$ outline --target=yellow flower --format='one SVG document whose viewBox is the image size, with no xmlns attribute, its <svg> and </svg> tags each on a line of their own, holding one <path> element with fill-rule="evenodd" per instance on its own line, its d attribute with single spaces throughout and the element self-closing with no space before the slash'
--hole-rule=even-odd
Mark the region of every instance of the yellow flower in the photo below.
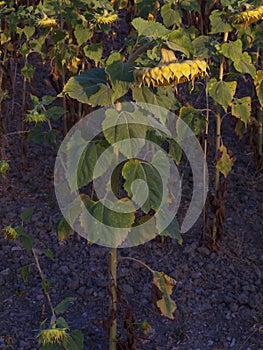
<svg viewBox="0 0 263 350">
<path fill-rule="evenodd" d="M 14 240 L 16 240 L 18 238 L 18 234 L 16 230 L 10 226 L 8 226 L 3 229 L 4 233 L 4 235 L 5 239 Z"/>
<path fill-rule="evenodd" d="M 41 19 L 37 21 L 37 24 L 38 26 L 43 28 L 48 27 L 56 27 L 57 25 L 57 21 L 55 19 L 51 19 L 45 18 L 47 19 Z"/>
<path fill-rule="evenodd" d="M 139 83 L 139 85 L 156 86 L 160 86 L 175 85 L 186 82 L 191 81 L 198 77 L 204 78 L 207 75 L 208 67 L 207 63 L 205 61 L 195 60 L 185 60 L 181 62 L 176 62 L 176 58 L 173 51 L 165 49 L 162 49 L 161 52 L 162 57 L 161 61 L 159 65 L 153 68 L 139 68 L 135 69 L 134 74 L 135 81 Z"/>
<path fill-rule="evenodd" d="M 118 21 L 118 19 L 119 19 L 117 14 L 110 14 L 112 15 L 107 14 L 106 15 L 102 15 L 102 16 L 97 15 L 94 17 L 96 22 L 99 24 L 108 24 Z"/>
<path fill-rule="evenodd" d="M 234 24 L 250 24 L 258 21 L 263 18 L 263 6 L 259 6 L 258 8 L 252 10 L 248 10 L 241 12 L 238 14 L 234 16 L 233 21 Z"/>
<path fill-rule="evenodd" d="M 68 336 L 67 332 L 67 328 L 51 328 L 49 329 L 41 330 L 37 337 L 39 341 L 42 345 L 53 344 L 60 344 L 67 340 Z"/>
</svg>

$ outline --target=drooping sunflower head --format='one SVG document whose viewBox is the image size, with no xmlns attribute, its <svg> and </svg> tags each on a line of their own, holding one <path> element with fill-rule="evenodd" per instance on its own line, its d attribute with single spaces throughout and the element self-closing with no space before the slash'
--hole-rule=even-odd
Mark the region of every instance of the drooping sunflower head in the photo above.
<svg viewBox="0 0 263 350">
<path fill-rule="evenodd" d="M 106 24 L 110 24 L 115 22 L 118 21 L 119 18 L 117 14 L 115 13 L 109 13 L 108 10 L 104 9 L 103 14 L 104 15 L 96 14 L 94 16 L 94 22 L 98 24 L 99 25 Z"/>
<path fill-rule="evenodd" d="M 238 13 L 233 16 L 232 21 L 235 24 L 244 24 L 246 25 L 257 22 L 258 21 L 263 18 L 263 5 L 255 9 L 249 9 Z"/>
<path fill-rule="evenodd" d="M 153 68 L 135 68 L 134 75 L 135 81 L 139 83 L 139 86 L 144 85 L 157 87 L 158 86 L 162 86 L 175 85 L 186 82 L 191 81 L 199 77 L 204 78 L 208 73 L 208 67 L 206 62 L 197 59 L 193 60 L 183 60 L 182 62 L 178 62 L 175 56 L 173 51 L 165 49 L 161 49 L 162 58 L 159 65 Z"/>
<path fill-rule="evenodd" d="M 37 26 L 41 28 L 50 28 L 57 27 L 57 21 L 54 19 L 44 18 L 46 19 L 39 19 L 37 22 Z"/>
<path fill-rule="evenodd" d="M 4 235 L 5 239 L 14 240 L 16 240 L 18 238 L 18 234 L 16 230 L 10 226 L 8 226 L 3 229 L 4 233 Z"/>
<path fill-rule="evenodd" d="M 52 344 L 59 344 L 59 345 L 66 341 L 68 338 L 67 328 L 52 328 L 48 329 L 45 329 L 41 330 L 37 336 L 39 343 L 43 345 Z"/>
</svg>

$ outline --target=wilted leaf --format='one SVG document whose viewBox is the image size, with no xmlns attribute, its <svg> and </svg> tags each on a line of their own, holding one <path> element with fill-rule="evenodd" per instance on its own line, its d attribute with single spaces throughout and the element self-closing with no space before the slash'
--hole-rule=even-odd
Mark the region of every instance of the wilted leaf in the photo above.
<svg viewBox="0 0 263 350">
<path fill-rule="evenodd" d="M 235 159 L 229 155 L 227 148 L 223 145 L 219 148 L 220 155 L 216 163 L 216 167 L 224 176 L 226 178 L 231 170 L 233 166 L 234 162 Z"/>
<path fill-rule="evenodd" d="M 74 232 L 74 231 L 65 219 L 63 216 L 59 221 L 56 226 L 57 236 L 58 241 L 62 241 L 66 239 L 68 239 L 69 235 L 73 234 Z"/>
<path fill-rule="evenodd" d="M 162 294 L 162 298 L 161 299 L 156 301 L 157 306 L 159 309 L 161 313 L 161 315 L 165 316 L 171 319 L 175 319 L 173 314 L 174 312 L 177 308 L 176 303 L 171 299 L 170 295 L 172 294 L 172 290 L 174 286 L 175 286 L 177 282 L 173 279 L 164 273 L 162 272 L 155 271 L 153 272 L 154 280 L 153 278 L 153 283 L 158 289 L 161 293 Z"/>
</svg>

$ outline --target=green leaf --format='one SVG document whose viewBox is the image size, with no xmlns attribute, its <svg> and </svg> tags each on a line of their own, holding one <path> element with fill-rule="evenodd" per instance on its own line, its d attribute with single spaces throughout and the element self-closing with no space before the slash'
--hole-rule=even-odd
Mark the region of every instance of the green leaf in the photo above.
<svg viewBox="0 0 263 350">
<path fill-rule="evenodd" d="M 76 299 L 77 298 L 71 297 L 67 297 L 56 306 L 55 309 L 56 314 L 61 314 L 63 313 L 68 309 L 69 305 L 73 303 Z"/>
<path fill-rule="evenodd" d="M 31 207 L 25 210 L 20 216 L 21 220 L 24 222 L 29 222 L 34 211 L 35 207 L 34 205 L 33 207 Z"/>
<path fill-rule="evenodd" d="M 184 53 L 187 57 L 190 57 L 190 54 L 193 53 L 193 45 L 190 36 L 187 31 L 181 28 L 174 30 L 170 33 L 166 42 L 169 48 L 175 51 L 179 51 Z"/>
<path fill-rule="evenodd" d="M 108 157 L 99 158 L 103 153 L 109 146 L 108 141 L 103 141 L 95 142 L 95 141 L 89 143 L 85 149 L 81 156 L 78 164 L 77 175 L 77 181 L 79 188 L 80 188 L 86 185 L 97 177 L 102 176 L 110 166 L 113 160 L 113 155 L 111 152 Z M 97 163 L 97 168 L 100 172 L 97 171 L 95 175 L 93 171 Z"/>
<path fill-rule="evenodd" d="M 26 235 L 22 235 L 22 244 L 23 246 L 26 250 L 28 254 L 30 254 L 32 250 L 33 244 L 33 237 L 31 235 L 27 234 Z"/>
<path fill-rule="evenodd" d="M 34 68 L 31 64 L 27 63 L 26 63 L 24 67 L 21 70 L 22 75 L 28 79 L 29 79 L 33 78 L 35 70 L 35 66 Z"/>
<path fill-rule="evenodd" d="M 178 221 L 176 217 L 174 217 L 174 218 L 169 225 L 160 235 L 163 236 L 167 236 L 173 239 L 177 240 L 180 245 L 183 243 L 183 240 L 181 235 L 180 228 Z"/>
<path fill-rule="evenodd" d="M 74 231 L 65 219 L 63 216 L 59 221 L 56 226 L 57 236 L 58 241 L 62 241 L 66 239 L 68 239 L 69 236 L 74 233 Z"/>
<path fill-rule="evenodd" d="M 67 349 L 72 350 L 83 350 L 84 348 L 84 337 L 82 333 L 78 330 L 73 330 L 75 331 L 70 332 L 69 337 L 66 342 Z"/>
<path fill-rule="evenodd" d="M 46 95 L 41 98 L 41 103 L 46 106 L 51 104 L 57 97 L 55 96 Z"/>
<path fill-rule="evenodd" d="M 224 56 L 231 59 L 234 63 L 237 60 L 239 60 L 241 55 L 242 55 L 242 42 L 239 38 L 238 40 L 232 41 L 231 41 L 228 43 L 223 43 L 222 46 L 222 51 Z"/>
<path fill-rule="evenodd" d="M 166 27 L 169 27 L 175 25 L 180 25 L 182 22 L 182 14 L 178 11 L 173 9 L 171 4 L 166 4 L 162 6 L 161 11 L 161 15 L 163 19 L 163 22 Z"/>
<path fill-rule="evenodd" d="M 128 158 L 135 157 L 139 152 L 144 145 L 145 141 L 147 126 L 147 118 L 139 111 L 132 111 L 124 110 L 119 112 L 115 109 L 108 109 L 106 112 L 106 117 L 102 123 L 105 137 L 108 142 L 112 145 L 118 142 L 115 146 L 122 154 Z M 146 125 L 138 124 L 138 121 L 143 121 L 144 120 Z M 113 127 L 110 125 L 115 125 Z"/>
<path fill-rule="evenodd" d="M 226 112 L 229 105 L 232 100 L 236 90 L 237 82 L 232 82 L 218 81 L 214 78 L 212 78 L 208 83 L 207 87 L 210 95 L 214 100 L 216 102 L 222 106 Z"/>
<path fill-rule="evenodd" d="M 256 73 L 256 75 L 254 81 L 255 86 L 258 99 L 261 105 L 262 108 L 263 106 L 263 70 L 258 70 Z"/>
<path fill-rule="evenodd" d="M 184 107 L 184 106 L 180 108 L 179 116 L 191 129 L 196 136 L 201 135 L 205 130 L 206 124 L 206 120 L 203 114 L 198 110 L 191 106 L 189 107 Z"/>
<path fill-rule="evenodd" d="M 23 266 L 21 271 L 21 275 L 24 282 L 25 283 L 27 282 L 30 271 L 30 265 L 25 265 L 27 266 Z"/>
<path fill-rule="evenodd" d="M 82 212 L 80 219 L 81 226 L 82 226 L 87 234 L 87 238 L 89 241 L 111 247 L 117 247 L 123 243 L 127 236 L 135 220 L 135 208 L 132 203 L 128 198 L 123 198 L 115 203 L 107 200 L 102 200 L 98 202 L 95 202 L 88 198 L 85 202 L 85 206 L 93 218 L 91 221 L 89 217 Z"/>
<path fill-rule="evenodd" d="M 29 40 L 32 35 L 33 35 L 35 31 L 35 27 L 27 26 L 25 26 L 23 30 L 26 36 L 27 40 Z"/>
<path fill-rule="evenodd" d="M 141 18 L 135 18 L 131 23 L 133 26 L 137 31 L 139 36 L 143 36 L 148 37 L 154 39 L 160 38 L 168 34 L 169 34 L 170 31 L 164 27 L 161 23 L 149 21 L 145 20 Z"/>
<path fill-rule="evenodd" d="M 182 158 L 183 153 L 182 149 L 178 143 L 172 139 L 170 140 L 169 141 L 169 155 L 173 158 L 178 166 Z"/>
<path fill-rule="evenodd" d="M 126 94 L 130 86 L 130 83 L 134 80 L 133 73 L 133 66 L 127 63 L 122 62 L 122 58 L 118 52 L 113 52 L 109 57 L 107 61 L 106 69 L 105 70 L 109 77 L 114 91 L 113 103 L 118 99 Z"/>
<path fill-rule="evenodd" d="M 74 32 L 74 34 L 77 40 L 78 46 L 80 46 L 84 43 L 86 42 L 92 37 L 93 33 L 91 29 L 89 28 L 84 27 L 81 25 L 76 25 Z"/>
<path fill-rule="evenodd" d="M 224 176 L 226 178 L 231 170 L 233 166 L 234 162 L 234 158 L 229 155 L 227 148 L 223 145 L 219 148 L 219 157 L 217 160 L 216 165 L 216 169 L 218 169 Z"/>
<path fill-rule="evenodd" d="M 239 98 L 235 98 L 232 103 L 232 115 L 239 119 L 241 119 L 244 123 L 246 126 L 250 117 L 251 111 L 251 97 L 245 97 L 238 99 Z"/>
<path fill-rule="evenodd" d="M 55 261 L 53 252 L 49 249 L 43 249 L 43 252 L 50 260 Z"/>
<path fill-rule="evenodd" d="M 98 64 L 101 59 L 103 51 L 103 47 L 102 43 L 97 43 L 99 44 L 94 44 L 85 46 L 84 49 L 85 56 L 90 59 L 95 61 L 95 64 L 98 65 Z"/>
<path fill-rule="evenodd" d="M 180 105 L 179 101 L 176 98 L 174 93 L 174 89 L 172 87 L 162 88 L 158 88 L 156 92 L 152 91 L 149 87 L 143 86 L 141 88 L 134 86 L 136 87 L 132 87 L 132 89 L 133 99 L 138 103 L 144 103 L 162 107 L 164 107 L 168 110 L 174 111 L 178 109 Z M 159 118 L 165 125 L 166 118 L 161 118 L 160 119 L 158 115 L 155 117 Z"/>
<path fill-rule="evenodd" d="M 219 10 L 214 10 L 209 17 L 211 24 L 212 29 L 210 33 L 211 34 L 221 33 L 228 32 L 232 31 L 233 28 L 232 27 L 227 21 L 223 12 Z"/>
<path fill-rule="evenodd" d="M 4 175 L 8 171 L 9 167 L 9 165 L 7 161 L 5 160 L 0 160 L 0 177 Z"/>
<path fill-rule="evenodd" d="M 49 108 L 46 113 L 47 118 L 49 119 L 58 120 L 60 118 L 67 112 L 63 107 L 59 106 L 56 106 Z"/>
<path fill-rule="evenodd" d="M 69 80 L 64 87 L 63 94 L 67 94 L 71 97 L 83 103 L 87 103 L 95 107 L 95 106 L 99 105 L 99 98 L 102 92 L 103 86 L 107 87 L 106 82 L 107 84 L 107 79 L 106 74 L 104 69 L 98 68 L 93 68 L 95 69 L 88 70 L 80 74 L 69 79 Z"/>
<path fill-rule="evenodd" d="M 127 162 L 126 162 L 122 170 L 122 174 L 125 180 L 124 187 L 130 197 L 135 203 L 139 205 L 142 210 L 147 214 L 151 209 L 158 210 L 160 206 L 162 198 L 163 193 L 162 192 L 163 185 L 161 176 L 153 165 L 136 159 L 131 159 Z"/>
<path fill-rule="evenodd" d="M 51 36 L 50 35 L 50 39 L 52 43 L 52 44 L 56 45 L 57 44 L 61 41 L 65 39 L 66 35 L 67 34 L 63 31 L 58 29 L 54 29 L 56 30 L 53 30 Z"/>
<path fill-rule="evenodd" d="M 69 329 L 69 325 L 68 324 L 64 318 L 60 316 L 61 317 L 58 317 L 55 321 L 56 328 L 62 328 Z M 75 299 L 77 298 L 72 298 Z"/>
<path fill-rule="evenodd" d="M 170 295 L 172 294 L 172 290 L 175 285 L 176 285 L 176 281 L 162 272 L 154 271 L 153 272 L 153 277 L 154 275 L 153 283 L 158 289 L 161 293 L 162 295 L 161 299 L 157 300 L 156 304 L 160 311 L 161 315 L 167 317 L 171 319 L 175 319 L 173 314 L 174 312 L 177 308 L 176 303 L 171 299 Z"/>
<path fill-rule="evenodd" d="M 184 9 L 188 11 L 194 11 L 199 13 L 200 11 L 199 4 L 198 6 L 198 1 L 194 0 L 184 0 L 180 1 L 180 6 Z"/>
<path fill-rule="evenodd" d="M 51 343 L 53 344 L 49 344 L 43 345 L 41 346 L 40 350 L 65 350 L 65 347 L 63 346 L 61 346 L 57 344 Z"/>
<path fill-rule="evenodd" d="M 211 36 L 207 36 L 201 35 L 194 39 L 192 43 L 194 48 L 194 56 L 198 57 L 201 59 L 208 59 L 217 53 L 216 52 L 214 47 L 212 44 L 212 40 Z"/>
<path fill-rule="evenodd" d="M 244 74 L 249 74 L 254 78 L 256 74 L 256 69 L 252 63 L 251 65 L 251 59 L 250 55 L 246 52 L 245 52 L 235 61 L 234 62 L 234 66 L 237 71 Z"/>
</svg>

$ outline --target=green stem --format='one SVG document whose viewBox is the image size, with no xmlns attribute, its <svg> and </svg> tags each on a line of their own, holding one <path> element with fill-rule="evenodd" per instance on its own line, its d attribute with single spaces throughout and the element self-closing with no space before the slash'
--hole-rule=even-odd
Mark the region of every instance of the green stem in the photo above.
<svg viewBox="0 0 263 350">
<path fill-rule="evenodd" d="M 205 184 L 207 183 L 206 172 L 206 165 L 207 155 L 208 143 L 209 123 L 209 101 L 208 92 L 207 88 L 206 89 L 206 116 L 205 114 L 206 122 L 205 132 L 204 147 L 204 156 L 203 175 L 203 184 Z M 204 205 L 203 208 L 203 222 L 202 239 L 205 240 L 206 236 L 206 205 Z M 204 185 L 203 190 L 203 198 L 207 197 L 206 196 L 206 189 Z M 207 87 L 207 78 L 206 79 L 206 87 Z"/>
<path fill-rule="evenodd" d="M 109 308 L 110 308 L 111 325 L 110 327 L 109 346 L 109 350 L 116 350 L 117 340 L 117 248 L 111 248 L 110 253 L 110 269 L 111 291 L 111 295 Z"/>
<path fill-rule="evenodd" d="M 217 158 L 221 142 L 221 122 L 222 124 L 221 115 L 221 106 L 217 104 L 216 125 L 216 147 L 215 152 Z M 219 74 L 219 81 L 223 81 L 225 57 L 222 55 L 220 59 Z M 217 196 L 218 190 L 220 186 L 220 173 L 218 169 L 216 169 L 215 174 L 215 182 L 214 186 L 215 190 L 215 196 Z M 217 238 L 217 221 L 216 214 L 214 214 L 212 240 L 215 245 Z M 227 42 L 229 33 L 227 31 L 224 35 L 223 42 Z"/>
<path fill-rule="evenodd" d="M 27 155 L 26 132 L 25 134 L 26 129 L 26 123 L 25 119 L 26 113 L 26 89 L 27 79 L 24 75 L 23 79 L 23 83 L 22 100 L 22 124 L 21 128 L 22 134 L 22 141 L 21 139 L 22 147 L 22 169 L 24 169 L 25 170 L 27 166 L 27 158 L 26 160 Z M 27 57 L 26 55 L 25 62 L 25 66 L 27 63 Z"/>
<path fill-rule="evenodd" d="M 46 280 L 45 279 L 43 272 L 41 268 L 37 254 L 34 248 L 32 248 L 32 252 L 35 260 L 36 265 L 42 281 Z M 52 303 L 51 298 L 48 292 L 46 291 L 44 291 L 45 296 L 46 295 L 51 311 L 53 316 L 56 317 L 55 310 Z"/>
</svg>

